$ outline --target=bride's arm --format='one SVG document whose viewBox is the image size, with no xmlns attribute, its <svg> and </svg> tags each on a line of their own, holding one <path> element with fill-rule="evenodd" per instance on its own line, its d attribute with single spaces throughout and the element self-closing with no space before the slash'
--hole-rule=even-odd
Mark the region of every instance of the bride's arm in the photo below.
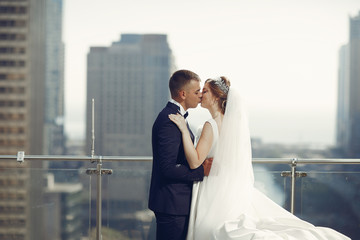
<svg viewBox="0 0 360 240">
<path fill-rule="evenodd" d="M 174 122 L 179 128 L 182 134 L 182 138 L 183 142 L 185 155 L 191 169 L 195 169 L 199 167 L 204 161 L 206 157 L 210 150 L 212 144 L 213 134 L 211 125 L 207 122 L 205 123 L 199 140 L 196 148 L 195 148 L 191 139 L 189 131 L 186 124 L 185 120 L 182 116 L 178 114 L 179 115 L 170 114 L 169 116 L 170 120 Z"/>
</svg>

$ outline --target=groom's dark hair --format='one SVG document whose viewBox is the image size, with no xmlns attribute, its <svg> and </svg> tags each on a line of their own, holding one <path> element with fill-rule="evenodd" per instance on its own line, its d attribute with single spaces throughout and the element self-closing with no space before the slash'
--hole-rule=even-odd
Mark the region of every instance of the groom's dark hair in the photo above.
<svg viewBox="0 0 360 240">
<path fill-rule="evenodd" d="M 187 84 L 192 80 L 201 81 L 200 77 L 195 73 L 191 71 L 187 70 L 177 70 L 179 71 L 174 72 L 170 78 L 169 83 L 169 87 L 171 95 L 172 99 L 173 98 L 178 96 L 178 92 L 183 89 L 183 87 Z"/>
</svg>

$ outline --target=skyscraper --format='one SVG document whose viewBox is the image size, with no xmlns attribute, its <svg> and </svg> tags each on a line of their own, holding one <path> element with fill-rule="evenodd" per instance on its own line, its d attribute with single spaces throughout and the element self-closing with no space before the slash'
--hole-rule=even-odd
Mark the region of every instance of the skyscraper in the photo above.
<svg viewBox="0 0 360 240">
<path fill-rule="evenodd" d="M 19 151 L 23 151 L 27 154 L 41 154 L 43 149 L 43 124 L 44 82 L 45 48 L 44 13 L 45 0 L 26 0 L 12 1 L 0 1 L 0 155 L 14 155 Z M 6 169 L 5 174 L 0 174 L 0 208 L 0 239 L 39 239 L 39 232 L 35 223 L 42 224 L 40 208 L 33 208 L 41 202 L 41 176 L 31 171 L 29 167 L 39 167 L 39 163 L 25 163 L 20 165 L 15 161 L 0 161 L 0 168 Z"/>
<path fill-rule="evenodd" d="M 120 42 L 115 42 L 109 47 L 91 47 L 88 57 L 87 68 L 87 123 L 86 132 L 87 148 L 86 152 L 90 154 L 91 142 L 91 99 L 95 98 L 95 149 L 97 155 L 151 155 L 151 130 L 153 122 L 158 113 L 165 105 L 169 98 L 168 81 L 171 73 L 174 68 L 172 53 L 167 41 L 167 36 L 159 34 L 122 34 Z"/>
<path fill-rule="evenodd" d="M 40 11 L 31 9 L 30 6 L 34 1 L 34 8 L 40 7 L 42 0 L 24 0 L 22 1 L 2 1 L 0 7 L 0 111 L 0 154 L 15 154 L 19 150 L 23 150 L 29 153 L 38 154 L 42 153 L 42 137 L 43 97 L 44 73 L 43 68 L 45 61 L 43 54 L 46 52 L 43 46 L 45 42 L 43 29 L 40 23 Z M 30 30 L 33 25 L 40 24 L 35 27 Z"/>
<path fill-rule="evenodd" d="M 63 4 L 63 0 L 47 0 L 45 8 L 46 12 L 46 56 L 45 83 L 45 94 L 44 129 L 44 143 L 43 154 L 59 155 L 64 154 L 65 143 L 64 134 L 64 53 L 64 45 L 62 41 L 62 26 Z"/>
<path fill-rule="evenodd" d="M 349 19 L 350 26 L 349 43 L 340 50 L 339 73 L 339 84 L 338 107 L 338 112 L 337 139 L 338 145 L 344 152 L 347 157 L 358 158 L 360 157 L 360 96 L 359 92 L 360 88 L 360 11 L 358 15 Z"/>
<path fill-rule="evenodd" d="M 336 140 L 337 145 L 344 153 L 349 151 L 350 130 L 349 113 L 349 53 L 349 45 L 343 45 L 340 49 L 339 53 L 338 80 L 338 92 L 337 115 Z"/>
<path fill-rule="evenodd" d="M 50 153 L 50 147 L 43 142 L 51 142 L 48 137 L 48 109 L 59 112 L 57 107 L 49 104 L 62 106 L 62 75 L 63 47 L 59 40 L 61 36 L 61 20 L 57 6 L 61 5 L 61 0 L 1 0 L 0 5 L 0 155 L 15 155 L 19 151 L 25 151 L 25 154 L 37 154 Z M 0 167 L 6 170 L 0 176 L 0 239 L 43 239 L 42 231 L 38 227 L 43 225 L 43 208 L 35 206 L 42 206 L 43 200 L 43 171 L 34 169 L 42 169 L 42 162 L 27 162 L 20 164 L 15 161 L 7 161 L 1 160 Z M 53 101 L 55 95 L 60 96 Z"/>
</svg>

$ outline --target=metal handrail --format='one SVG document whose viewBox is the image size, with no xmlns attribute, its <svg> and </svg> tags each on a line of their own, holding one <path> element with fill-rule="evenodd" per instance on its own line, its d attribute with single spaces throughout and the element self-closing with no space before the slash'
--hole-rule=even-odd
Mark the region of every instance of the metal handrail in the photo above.
<svg viewBox="0 0 360 240">
<path fill-rule="evenodd" d="M 23 158 L 24 162 L 26 160 L 31 160 L 52 161 L 88 161 L 93 162 L 100 161 L 104 162 L 125 161 L 151 161 L 153 157 L 147 156 L 95 156 L 97 155 L 91 156 L 69 155 L 25 155 Z M 12 159 L 16 160 L 18 159 L 17 155 L 0 155 L 0 160 L 12 160 Z"/>
<path fill-rule="evenodd" d="M 299 158 L 295 158 L 297 165 L 302 164 L 360 164 L 360 159 L 332 159 L 326 158 L 328 159 L 312 158 L 303 159 Z M 282 159 L 276 158 L 253 158 L 253 163 L 276 164 L 274 163 L 281 164 L 292 164 L 294 159 L 294 158 L 280 158 Z"/>
<path fill-rule="evenodd" d="M 67 155 L 25 155 L 23 160 L 31 160 L 54 161 L 89 161 L 93 162 L 97 161 L 101 159 L 103 163 L 104 162 L 130 161 L 152 161 L 152 156 L 93 156 Z M 296 158 L 297 165 L 302 164 L 360 164 L 360 159 L 328 159 L 314 158 L 308 159 Z M 253 158 L 253 163 L 260 164 L 292 164 L 294 159 L 295 158 Z M 0 160 L 17 160 L 17 155 L 0 155 Z"/>
</svg>

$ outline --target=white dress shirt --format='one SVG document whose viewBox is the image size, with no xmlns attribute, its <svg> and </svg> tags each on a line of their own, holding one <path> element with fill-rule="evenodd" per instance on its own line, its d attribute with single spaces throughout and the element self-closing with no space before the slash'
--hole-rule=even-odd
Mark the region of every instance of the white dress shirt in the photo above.
<svg viewBox="0 0 360 240">
<path fill-rule="evenodd" d="M 177 100 L 171 99 L 168 101 L 180 107 L 180 113 L 183 117 L 184 116 L 186 112 L 181 104 L 176 101 Z"/>
</svg>

